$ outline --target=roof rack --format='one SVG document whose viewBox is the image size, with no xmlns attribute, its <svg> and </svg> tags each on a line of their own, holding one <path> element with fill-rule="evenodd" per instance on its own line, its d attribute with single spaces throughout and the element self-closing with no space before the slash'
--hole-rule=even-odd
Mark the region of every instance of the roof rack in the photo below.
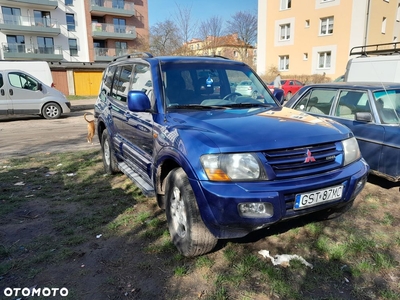
<svg viewBox="0 0 400 300">
<path fill-rule="evenodd" d="M 150 53 L 146 52 L 134 52 L 132 53 L 120 56 L 117 57 L 113 59 L 113 61 L 117 61 L 132 58 L 151 58 L 154 56 Z"/>
<path fill-rule="evenodd" d="M 385 55 L 400 54 L 400 42 L 392 42 L 394 43 L 390 43 L 376 44 L 370 45 L 358 46 L 351 48 L 350 52 L 350 56 L 353 55 L 360 55 L 364 56 L 373 55 Z"/>
</svg>

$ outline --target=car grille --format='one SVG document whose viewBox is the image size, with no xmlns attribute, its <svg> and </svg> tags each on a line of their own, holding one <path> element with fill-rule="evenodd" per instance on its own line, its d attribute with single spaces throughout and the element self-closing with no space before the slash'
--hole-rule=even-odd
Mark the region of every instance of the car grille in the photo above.
<svg viewBox="0 0 400 300">
<path fill-rule="evenodd" d="M 264 155 L 268 163 L 272 168 L 275 173 L 277 179 L 285 179 L 311 175 L 318 173 L 325 172 L 335 169 L 341 166 L 342 157 L 336 158 L 342 155 L 342 151 L 337 147 L 336 143 L 327 143 L 325 144 L 321 144 L 298 148 L 290 148 L 263 152 Z"/>
</svg>

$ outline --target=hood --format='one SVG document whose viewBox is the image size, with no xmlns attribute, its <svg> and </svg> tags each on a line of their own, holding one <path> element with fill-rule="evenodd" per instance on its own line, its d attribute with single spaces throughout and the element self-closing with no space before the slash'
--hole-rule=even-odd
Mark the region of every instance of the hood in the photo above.
<svg viewBox="0 0 400 300">
<path fill-rule="evenodd" d="M 352 136 L 351 131 L 346 127 L 334 121 L 328 119 L 315 117 L 302 112 L 282 107 L 278 107 L 273 109 L 263 108 L 237 109 L 193 110 L 176 110 L 168 115 L 171 127 L 170 129 L 179 131 L 179 135 L 186 147 L 191 144 L 194 138 L 198 140 L 201 132 L 203 142 L 206 138 L 210 147 L 211 143 L 222 152 L 257 151 L 268 149 L 276 149 L 289 148 L 342 140 Z"/>
</svg>

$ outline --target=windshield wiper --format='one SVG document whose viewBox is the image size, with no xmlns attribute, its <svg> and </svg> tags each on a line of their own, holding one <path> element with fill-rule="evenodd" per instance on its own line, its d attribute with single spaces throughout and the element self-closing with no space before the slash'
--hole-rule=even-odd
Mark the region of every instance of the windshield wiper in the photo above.
<svg viewBox="0 0 400 300">
<path fill-rule="evenodd" d="M 232 103 L 234 104 L 225 105 L 225 107 L 235 108 L 236 107 L 240 108 L 257 107 L 272 107 L 272 105 L 271 104 L 259 103 Z"/>
<path fill-rule="evenodd" d="M 190 104 L 181 105 L 177 104 L 171 104 L 173 105 L 169 105 L 168 108 L 179 109 L 188 109 L 186 108 L 193 109 L 211 109 L 209 108 L 216 109 L 223 109 L 224 107 L 225 106 L 215 105 L 208 105 Z"/>
</svg>

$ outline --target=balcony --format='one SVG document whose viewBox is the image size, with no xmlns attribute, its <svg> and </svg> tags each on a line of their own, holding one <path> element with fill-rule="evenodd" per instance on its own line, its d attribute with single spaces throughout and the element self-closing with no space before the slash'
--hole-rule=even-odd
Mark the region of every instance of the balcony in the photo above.
<svg viewBox="0 0 400 300">
<path fill-rule="evenodd" d="M 40 18 L 35 18 L 28 16 L 16 16 L 10 15 L 0 14 L 0 29 L 2 33 L 9 34 L 37 34 L 49 36 L 58 36 L 61 32 L 59 25 L 56 19 Z"/>
<path fill-rule="evenodd" d="M 134 26 L 126 26 L 103 23 L 92 23 L 92 37 L 95 39 L 103 40 L 110 39 L 131 40 L 137 38 L 136 29 Z"/>
<path fill-rule="evenodd" d="M 53 10 L 57 8 L 58 6 L 58 1 L 56 0 L 0 0 L 0 5 L 16 7 L 27 7 L 33 9 L 40 9 Z"/>
<path fill-rule="evenodd" d="M 62 47 L 60 46 L 47 47 L 30 44 L 29 45 L 25 44 L 20 44 L 2 43 L 3 59 L 10 60 L 34 60 L 57 61 L 61 61 L 63 58 Z"/>
<path fill-rule="evenodd" d="M 116 57 L 128 54 L 128 49 L 108 48 L 94 48 L 95 56 L 94 60 L 97 62 L 109 62 Z"/>
<path fill-rule="evenodd" d="M 126 2 L 122 0 L 91 0 L 91 4 L 90 11 L 92 16 L 98 16 L 111 15 L 125 17 L 131 17 L 135 15 L 134 4 L 131 2 Z"/>
</svg>

